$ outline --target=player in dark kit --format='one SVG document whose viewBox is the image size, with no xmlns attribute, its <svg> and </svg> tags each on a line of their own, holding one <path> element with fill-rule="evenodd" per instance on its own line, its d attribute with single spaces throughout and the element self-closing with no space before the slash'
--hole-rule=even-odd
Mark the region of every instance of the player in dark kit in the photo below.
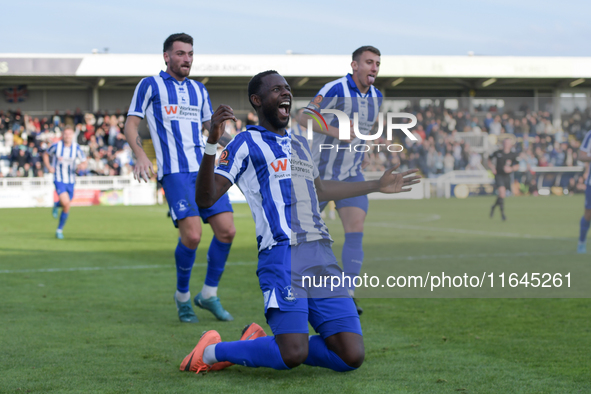
<svg viewBox="0 0 591 394">
<path fill-rule="evenodd" d="M 495 176 L 495 185 L 498 191 L 498 196 L 495 204 L 491 207 L 490 216 L 492 219 L 496 206 L 500 207 L 502 221 L 506 221 L 506 217 L 504 211 L 504 200 L 506 196 L 506 190 L 511 188 L 511 173 L 518 170 L 517 153 L 511 151 L 513 143 L 509 138 L 502 141 L 502 149 L 496 151 L 489 156 L 488 164 Z M 492 160 L 496 161 L 493 166 Z"/>
</svg>

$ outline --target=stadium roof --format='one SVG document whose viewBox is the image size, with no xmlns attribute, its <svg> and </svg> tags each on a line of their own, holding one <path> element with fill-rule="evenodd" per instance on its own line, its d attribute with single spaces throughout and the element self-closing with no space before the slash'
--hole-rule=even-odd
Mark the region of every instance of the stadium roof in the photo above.
<svg viewBox="0 0 591 394">
<path fill-rule="evenodd" d="M 591 78 L 591 57 L 510 57 L 488 56 L 382 56 L 381 77 L 436 77 L 527 78 Z M 29 76 L 61 76 L 132 77 L 153 75 L 165 67 L 162 55 L 122 54 L 77 54 L 65 55 L 43 54 L 0 54 L 0 75 Z M 196 54 L 194 61 L 191 76 L 207 77 L 221 76 L 230 77 L 251 76 L 261 71 L 274 69 L 286 76 L 309 77 L 332 77 L 341 76 L 350 71 L 350 55 L 206 55 Z"/>
<path fill-rule="evenodd" d="M 390 89 L 400 84 L 400 88 L 439 88 L 480 89 L 488 87 L 495 88 L 542 88 L 546 89 L 567 88 L 575 80 L 580 87 L 591 87 L 591 57 L 511 57 L 489 56 L 406 56 L 384 55 L 377 84 Z M 0 75 L 3 84 L 27 83 L 34 84 L 60 83 L 90 85 L 96 84 L 97 78 L 106 78 L 111 86 L 135 85 L 139 78 L 156 74 L 165 67 L 162 54 L 0 54 Z M 270 69 L 276 70 L 287 78 L 290 83 L 300 87 L 311 88 L 350 72 L 350 55 L 303 55 L 295 54 L 273 55 L 208 55 L 196 54 L 191 73 L 194 78 L 207 78 L 210 84 L 229 87 L 237 83 L 241 85 L 256 73 Z"/>
</svg>

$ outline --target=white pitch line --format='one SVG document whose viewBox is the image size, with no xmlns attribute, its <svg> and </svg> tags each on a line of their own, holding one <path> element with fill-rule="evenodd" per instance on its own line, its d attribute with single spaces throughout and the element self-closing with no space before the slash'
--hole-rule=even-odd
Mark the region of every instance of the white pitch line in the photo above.
<svg viewBox="0 0 591 394">
<path fill-rule="evenodd" d="M 392 223 L 365 223 L 365 226 L 384 227 L 403 229 L 418 230 L 430 231 L 437 232 L 456 233 L 474 235 L 500 237 L 533 239 L 558 240 L 572 240 L 575 238 L 567 237 L 555 237 L 551 236 L 523 234 L 519 233 L 499 232 L 490 232 L 478 230 L 464 229 L 430 227 L 424 226 L 408 225 Z"/>
<path fill-rule="evenodd" d="M 501 257 L 507 258 L 514 257 L 546 256 L 557 256 L 575 254 L 574 252 L 518 252 L 514 253 L 485 253 L 463 254 L 453 254 L 431 255 L 405 256 L 398 256 L 369 259 L 372 261 L 404 261 L 427 260 L 452 259 L 480 258 Z"/>
<path fill-rule="evenodd" d="M 142 265 L 122 266 L 100 267 L 81 267 L 59 268 L 28 269 L 14 270 L 0 270 L 0 274 L 25 273 L 34 273 L 57 272 L 89 271 L 118 270 L 133 270 L 146 269 L 169 268 L 174 268 L 174 264 L 170 264 L 166 265 Z M 228 262 L 225 266 L 241 266 L 256 265 L 258 262 Z M 207 267 L 207 263 L 197 263 L 193 266 L 200 267 Z"/>
<path fill-rule="evenodd" d="M 367 259 L 371 261 L 405 261 L 428 260 L 451 259 L 482 258 L 497 257 L 523 257 L 549 255 L 556 256 L 574 254 L 574 252 L 539 252 L 535 253 L 527 252 L 517 252 L 515 253 L 486 253 L 464 254 L 419 255 L 415 256 L 398 256 Z M 11 270 L 0 270 L 0 274 L 28 273 L 63 272 L 86 271 L 123 270 L 147 269 L 170 268 L 175 266 L 171 264 L 166 265 L 147 265 L 125 266 L 97 267 L 82 267 L 60 268 L 31 269 Z M 228 262 L 226 266 L 249 266 L 256 265 L 258 262 Z M 207 263 L 197 263 L 193 266 L 200 267 L 206 267 Z"/>
</svg>

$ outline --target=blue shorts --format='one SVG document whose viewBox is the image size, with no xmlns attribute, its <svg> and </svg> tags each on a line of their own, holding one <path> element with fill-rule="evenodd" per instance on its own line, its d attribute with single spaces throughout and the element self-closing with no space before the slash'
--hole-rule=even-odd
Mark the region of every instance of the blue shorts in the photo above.
<svg viewBox="0 0 591 394">
<path fill-rule="evenodd" d="M 341 276 L 342 272 L 331 249 L 331 242 L 327 240 L 302 243 L 294 246 L 286 245 L 278 245 L 260 252 L 257 273 L 264 298 L 264 305 L 267 321 L 275 335 L 289 333 L 308 333 L 308 321 L 316 331 L 325 337 L 341 332 L 352 332 L 362 334 L 356 307 L 346 288 L 342 287 L 336 289 L 330 295 L 328 291 L 316 293 L 327 297 L 307 297 L 314 294 L 301 287 L 301 281 L 296 280 L 303 275 L 328 275 Z"/>
<path fill-rule="evenodd" d="M 344 207 L 357 207 L 363 210 L 367 215 L 369 204 L 367 195 L 362 195 L 364 196 L 359 196 L 335 201 L 336 207 L 337 210 Z M 360 173 L 356 176 L 347 178 L 342 181 L 347 182 L 358 182 L 365 181 L 364 175 Z M 319 204 L 320 210 L 323 211 L 327 205 L 329 201 L 324 201 Z"/>
<path fill-rule="evenodd" d="M 585 195 L 585 209 L 587 210 L 591 210 L 591 185 L 587 185 Z"/>
<path fill-rule="evenodd" d="M 178 221 L 187 217 L 200 216 L 205 224 L 208 218 L 217 214 L 224 212 L 233 212 L 233 210 L 227 194 L 224 194 L 211 208 L 200 209 L 195 202 L 197 172 L 189 173 L 177 173 L 164 175 L 161 181 L 169 207 L 173 224 L 178 228 Z"/>
<path fill-rule="evenodd" d="M 65 192 L 67 192 L 70 198 L 70 200 L 72 200 L 74 195 L 74 183 L 66 183 L 55 181 L 54 182 L 56 192 L 58 196 Z"/>
</svg>

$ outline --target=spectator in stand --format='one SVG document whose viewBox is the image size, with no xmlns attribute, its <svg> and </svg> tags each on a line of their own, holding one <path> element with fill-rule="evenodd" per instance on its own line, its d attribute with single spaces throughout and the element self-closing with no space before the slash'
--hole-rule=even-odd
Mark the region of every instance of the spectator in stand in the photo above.
<svg viewBox="0 0 591 394">
<path fill-rule="evenodd" d="M 258 125 L 258 118 L 253 111 L 249 111 L 248 115 L 247 113 L 246 126 L 253 125 Z"/>
</svg>

